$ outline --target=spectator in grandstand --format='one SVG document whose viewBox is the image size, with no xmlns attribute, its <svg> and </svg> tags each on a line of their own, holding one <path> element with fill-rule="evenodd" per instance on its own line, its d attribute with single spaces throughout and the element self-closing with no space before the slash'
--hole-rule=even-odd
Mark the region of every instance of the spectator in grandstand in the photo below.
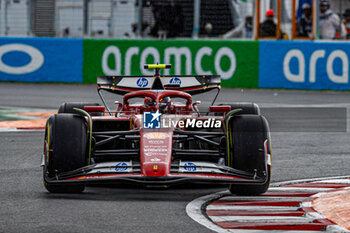
<svg viewBox="0 0 350 233">
<path fill-rule="evenodd" d="M 343 23 L 345 27 L 346 33 L 346 39 L 350 39 L 350 9 L 346 9 L 345 13 L 343 15 L 345 19 L 344 19 Z"/>
<path fill-rule="evenodd" d="M 247 16 L 244 23 L 242 23 L 236 27 L 222 35 L 222 38 L 226 39 L 233 38 L 244 38 L 251 39 L 253 36 L 253 22 L 252 24 L 253 19 L 252 16 Z"/>
<path fill-rule="evenodd" d="M 152 8 L 153 15 L 155 19 L 155 23 L 151 29 L 150 35 L 157 37 L 164 38 L 169 38 L 178 37 L 183 30 L 184 21 L 184 17 L 183 13 L 182 6 L 178 4 L 173 1 L 169 2 L 171 3 L 166 3 L 168 2 L 158 4 L 154 4 Z"/>
<path fill-rule="evenodd" d="M 262 23 L 261 23 L 259 27 L 259 31 L 260 37 L 276 37 L 276 29 L 277 27 L 274 21 L 274 11 L 271 9 L 266 12 L 266 20 Z M 281 38 L 286 39 L 289 37 L 281 31 Z"/>
<path fill-rule="evenodd" d="M 330 9 L 330 5 L 329 0 L 320 0 L 320 21 L 319 19 L 320 35 L 321 39 L 341 39 L 345 38 L 346 34 L 345 26 L 341 22 L 339 16 L 336 14 Z"/>
<path fill-rule="evenodd" d="M 260 32 L 260 37 L 276 37 L 276 25 L 274 21 L 274 11 L 271 9 L 266 12 L 266 20 L 262 23 L 261 23 L 259 28 Z"/>
<path fill-rule="evenodd" d="M 303 12 L 303 7 L 304 3 L 309 3 L 311 7 L 312 5 L 313 0 L 299 0 L 297 12 L 297 20 L 299 20 L 304 13 Z"/>
<path fill-rule="evenodd" d="M 307 37 L 311 38 L 312 36 L 312 9 L 310 4 L 308 3 L 304 3 L 302 6 L 302 10 L 303 14 L 302 15 L 299 19 L 297 23 L 297 36 L 302 37 Z"/>
<path fill-rule="evenodd" d="M 297 12 L 297 20 L 298 20 L 302 17 L 303 13 L 302 6 L 305 4 L 303 3 L 307 3 L 312 6 L 313 2 L 313 0 L 299 0 Z"/>
<path fill-rule="evenodd" d="M 70 36 L 70 32 L 69 27 L 66 27 L 63 31 L 62 35 L 63 33 L 63 37 L 69 37 Z"/>
</svg>

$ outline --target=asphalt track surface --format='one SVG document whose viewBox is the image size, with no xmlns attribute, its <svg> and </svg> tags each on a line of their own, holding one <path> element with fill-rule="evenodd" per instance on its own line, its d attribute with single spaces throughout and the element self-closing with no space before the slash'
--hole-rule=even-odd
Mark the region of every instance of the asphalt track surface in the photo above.
<svg viewBox="0 0 350 233">
<path fill-rule="evenodd" d="M 43 144 L 43 132 L 0 132 L 0 232 L 190 232 L 212 232 L 193 221 L 186 215 L 185 208 L 188 203 L 198 197 L 223 190 L 223 187 L 196 187 L 190 186 L 176 187 L 164 190 L 151 190 L 127 186 L 117 187 L 88 187 L 83 194 L 49 194 L 42 185 L 42 171 L 39 167 Z M 224 89 L 217 102 L 252 101 L 262 105 L 262 113 L 268 118 L 272 130 L 273 164 L 272 182 L 306 178 L 348 175 L 350 164 L 350 135 L 347 128 L 350 92 L 324 92 L 302 91 Z M 0 83 L 0 106 L 15 107 L 41 108 L 50 110 L 57 109 L 60 103 L 76 101 L 99 101 L 95 85 L 43 85 Z M 204 106 L 212 99 L 212 94 L 202 97 Z"/>
</svg>

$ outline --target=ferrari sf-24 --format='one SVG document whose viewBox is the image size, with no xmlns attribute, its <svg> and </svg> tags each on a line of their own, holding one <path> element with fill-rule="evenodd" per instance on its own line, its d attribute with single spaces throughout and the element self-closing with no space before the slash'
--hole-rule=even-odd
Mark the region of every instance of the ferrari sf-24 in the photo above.
<svg viewBox="0 0 350 233">
<path fill-rule="evenodd" d="M 259 107 L 253 103 L 235 102 L 213 105 L 220 91 L 221 76 L 213 75 L 160 75 L 160 69 L 168 69 L 172 65 L 159 64 L 155 65 L 145 65 L 145 69 L 155 69 L 154 76 L 102 76 L 97 78 L 97 90 L 103 104 L 79 102 L 61 104 L 57 113 L 48 118 L 46 125 L 42 163 L 44 185 L 49 192 L 58 193 L 78 193 L 83 191 L 87 184 L 109 184 L 130 183 L 145 187 L 166 187 L 186 183 L 227 184 L 231 193 L 238 195 L 258 195 L 267 191 L 271 176 L 271 143 L 268 122 L 260 113 Z M 200 101 L 193 101 L 192 96 L 212 90 L 217 90 L 214 100 L 204 113 L 199 110 Z M 116 101 L 114 108 L 107 104 L 103 94 L 106 91 L 123 97 L 121 102 Z"/>
</svg>

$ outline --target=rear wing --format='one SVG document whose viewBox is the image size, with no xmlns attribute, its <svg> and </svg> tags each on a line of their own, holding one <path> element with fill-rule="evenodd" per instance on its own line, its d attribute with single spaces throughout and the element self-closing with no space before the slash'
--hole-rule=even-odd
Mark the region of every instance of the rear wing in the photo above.
<svg viewBox="0 0 350 233">
<path fill-rule="evenodd" d="M 158 82 L 160 81 L 165 90 L 177 90 L 181 91 L 186 92 L 192 95 L 200 94 L 214 89 L 220 89 L 221 79 L 219 75 L 169 75 L 165 76 L 156 77 L 152 76 L 101 76 L 97 77 L 98 90 L 106 90 L 106 91 L 121 95 L 134 91 L 143 90 L 150 90 L 155 88 L 154 81 Z"/>
</svg>

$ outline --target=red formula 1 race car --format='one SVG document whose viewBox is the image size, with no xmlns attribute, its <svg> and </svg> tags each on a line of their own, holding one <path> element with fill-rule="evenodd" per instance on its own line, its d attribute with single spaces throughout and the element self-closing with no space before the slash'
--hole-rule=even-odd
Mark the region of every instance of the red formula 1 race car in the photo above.
<svg viewBox="0 0 350 233">
<path fill-rule="evenodd" d="M 98 77 L 98 92 L 105 106 L 92 103 L 65 103 L 60 106 L 58 113 L 51 116 L 47 122 L 42 163 L 44 174 L 44 185 L 49 192 L 82 192 L 86 184 L 115 183 L 130 183 L 139 184 L 149 187 L 160 187 L 191 182 L 201 183 L 228 184 L 231 193 L 243 195 L 257 195 L 265 192 L 269 186 L 271 173 L 271 152 L 269 126 L 256 104 L 242 103 L 233 103 L 215 106 L 211 105 L 206 113 L 199 112 L 199 101 L 193 102 L 192 95 L 212 90 L 220 90 L 220 76 L 160 76 L 159 71 L 163 68 L 170 68 L 170 65 L 145 65 L 146 69 L 155 69 L 155 76 L 110 76 Z M 116 94 L 123 95 L 123 103 L 117 102 L 116 110 L 111 111 L 102 95 L 103 90 Z"/>
</svg>

